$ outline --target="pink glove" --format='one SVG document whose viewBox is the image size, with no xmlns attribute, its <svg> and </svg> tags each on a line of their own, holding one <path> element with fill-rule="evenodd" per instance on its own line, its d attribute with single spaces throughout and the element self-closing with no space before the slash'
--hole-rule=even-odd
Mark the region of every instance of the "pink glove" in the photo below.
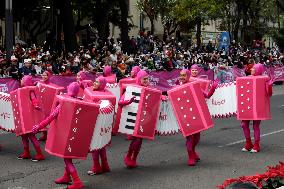
<svg viewBox="0 0 284 189">
<path fill-rule="evenodd" d="M 133 96 L 130 100 L 126 100 L 122 99 L 118 102 L 118 105 L 123 107 L 124 106 L 128 105 L 135 101 L 135 97 Z"/>
<path fill-rule="evenodd" d="M 211 87 L 216 89 L 219 83 L 219 82 L 217 78 L 216 81 L 215 79 L 212 85 L 213 86 Z"/>
<path fill-rule="evenodd" d="M 39 132 L 39 126 L 38 125 L 34 125 L 32 129 L 32 132 L 35 134 Z"/>
<path fill-rule="evenodd" d="M 32 104 L 35 108 L 35 109 L 39 110 L 42 108 L 40 108 L 38 100 L 35 98 L 33 99 L 32 100 Z"/>
<path fill-rule="evenodd" d="M 266 84 L 266 90 L 269 96 L 272 96 L 273 92 L 272 85 L 273 87 L 274 79 L 270 79 Z"/>
<path fill-rule="evenodd" d="M 167 101 L 168 99 L 169 98 L 165 95 L 162 95 L 161 98 L 162 101 Z"/>
</svg>

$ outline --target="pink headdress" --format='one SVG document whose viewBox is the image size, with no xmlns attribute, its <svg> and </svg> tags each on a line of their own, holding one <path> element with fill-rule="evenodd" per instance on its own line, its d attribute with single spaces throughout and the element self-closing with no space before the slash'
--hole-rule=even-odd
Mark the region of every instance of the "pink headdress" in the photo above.
<svg viewBox="0 0 284 189">
<path fill-rule="evenodd" d="M 257 63 L 259 64 L 254 64 L 253 69 L 254 67 L 255 73 L 254 75 L 257 76 L 262 75 L 264 71 L 264 67 L 263 64 Z"/>
<path fill-rule="evenodd" d="M 106 78 L 107 77 L 111 75 L 111 73 L 112 70 L 110 66 L 105 66 L 103 70 L 103 74 Z"/>
<path fill-rule="evenodd" d="M 78 83 L 77 82 L 73 82 L 67 86 L 67 95 L 69 96 L 76 97 L 78 95 L 80 87 Z"/>
<path fill-rule="evenodd" d="M 134 79 L 135 78 L 140 70 L 141 70 L 139 66 L 134 66 L 131 71 L 133 74 Z"/>
<path fill-rule="evenodd" d="M 193 64 L 190 69 L 199 69 L 199 66 L 197 64 Z"/>
<path fill-rule="evenodd" d="M 98 91 L 103 91 L 105 89 L 107 82 L 106 78 L 102 76 L 100 76 L 96 79 L 98 79 L 100 83 L 99 89 L 98 87 Z"/>
<path fill-rule="evenodd" d="M 140 70 L 137 74 L 136 80 L 136 84 L 141 85 L 141 80 L 144 76 L 145 77 L 149 75 L 146 71 L 142 70 Z"/>
<path fill-rule="evenodd" d="M 190 72 L 188 69 L 183 69 L 180 71 L 186 73 L 187 76 L 186 81 L 187 83 L 189 81 L 191 73 Z"/>
<path fill-rule="evenodd" d="M 80 71 L 79 73 L 78 71 L 78 75 L 81 77 L 80 81 L 86 80 L 87 78 L 86 73 L 84 71 Z"/>
<path fill-rule="evenodd" d="M 23 81 L 23 85 L 26 86 L 33 86 L 34 85 L 33 81 L 32 76 L 28 75 L 25 75 L 22 79 Z"/>
</svg>

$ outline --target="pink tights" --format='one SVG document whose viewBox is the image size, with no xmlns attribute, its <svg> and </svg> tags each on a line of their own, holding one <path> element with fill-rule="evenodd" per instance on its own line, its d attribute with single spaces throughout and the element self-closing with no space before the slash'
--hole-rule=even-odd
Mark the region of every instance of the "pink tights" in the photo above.
<svg viewBox="0 0 284 189">
<path fill-rule="evenodd" d="M 200 133 L 197 133 L 186 137 L 187 141 L 186 139 L 186 146 L 188 151 L 195 151 L 195 148 L 198 143 L 199 143 L 200 139 Z"/>
<path fill-rule="evenodd" d="M 261 120 L 253 120 L 253 124 L 254 136 L 255 141 L 260 141 L 260 126 Z M 243 120 L 241 123 L 241 125 L 243 129 L 244 135 L 246 139 L 250 139 L 251 138 L 250 135 L 250 130 L 249 126 L 250 120 Z"/>
<path fill-rule="evenodd" d="M 99 156 L 101 156 L 101 160 L 103 161 L 107 161 L 106 147 L 105 149 L 105 147 L 103 148 L 98 150 L 94 150 L 92 153 L 93 160 L 94 162 L 98 162 L 99 160 Z"/>
<path fill-rule="evenodd" d="M 35 134 L 31 133 L 27 134 L 21 135 L 22 141 L 24 148 L 29 148 L 29 138 L 30 140 L 35 148 L 35 149 L 40 147 L 40 145 L 38 141 L 35 136 Z"/>
<path fill-rule="evenodd" d="M 134 151 L 138 151 L 139 152 L 141 148 L 143 139 L 142 138 L 134 137 L 133 138 L 133 139 L 130 145 L 129 149 Z"/>
<path fill-rule="evenodd" d="M 66 169 L 71 173 L 76 172 L 76 169 L 72 161 L 72 159 L 68 158 L 64 158 L 64 161 Z"/>
</svg>

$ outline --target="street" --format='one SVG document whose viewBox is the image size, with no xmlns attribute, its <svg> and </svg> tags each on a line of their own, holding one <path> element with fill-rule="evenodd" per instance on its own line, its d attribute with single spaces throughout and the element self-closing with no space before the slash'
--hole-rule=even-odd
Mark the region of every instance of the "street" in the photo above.
<svg viewBox="0 0 284 189">
<path fill-rule="evenodd" d="M 187 153 L 185 145 L 185 140 L 181 135 L 156 137 L 154 141 L 144 140 L 141 151 L 138 157 L 138 161 L 139 167 L 135 169 L 126 169 L 123 162 L 124 156 L 128 149 L 129 143 L 122 135 L 113 137 L 112 146 L 107 148 L 109 163 L 112 172 L 103 175 L 91 176 L 87 175 L 87 172 L 92 165 L 91 155 L 89 155 L 87 160 L 76 160 L 74 161 L 80 177 L 84 183 L 86 189 L 155 189 L 159 188 L 168 189 L 212 189 L 222 184 L 225 179 L 230 178 L 235 178 L 244 175 L 252 175 L 265 172 L 267 166 L 271 166 L 276 164 L 280 161 L 284 161 L 284 129 L 283 125 L 284 119 L 284 90 L 283 86 L 274 86 L 274 94 L 271 99 L 271 104 L 272 120 L 261 122 L 261 152 L 256 154 L 241 151 L 244 144 L 244 139 L 240 123 L 235 117 L 226 119 L 214 119 L 215 126 L 214 128 L 202 133 L 200 144 L 196 147 L 201 159 L 194 168 L 187 166 Z M 29 160 L 18 160 L 17 157 L 22 151 L 21 139 L 13 134 L 4 132 L 0 132 L 0 142 L 3 146 L 0 156 L 0 189 L 54 189 L 65 188 L 64 185 L 57 185 L 52 181 L 63 174 L 64 165 L 63 160 L 45 153 L 46 157 L 45 161 L 37 162 L 33 162 Z M 251 126 L 251 134 L 253 137 L 253 130 Z M 41 142 L 43 150 L 45 144 Z"/>
</svg>

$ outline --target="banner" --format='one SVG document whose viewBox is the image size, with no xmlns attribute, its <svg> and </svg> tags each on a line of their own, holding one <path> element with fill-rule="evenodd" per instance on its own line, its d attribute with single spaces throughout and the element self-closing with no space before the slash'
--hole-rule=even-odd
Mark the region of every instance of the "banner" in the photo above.
<svg viewBox="0 0 284 189">
<path fill-rule="evenodd" d="M 7 93 L 0 92 L 0 129 L 11 132 L 14 132 L 15 130 L 14 118 L 11 101 L 10 94 L 5 94 Z"/>
<path fill-rule="evenodd" d="M 219 85 L 218 86 L 215 91 L 211 98 L 207 99 L 207 105 L 211 116 L 216 118 L 220 118 L 233 116 L 236 115 L 237 109 L 236 86 L 235 82 L 230 82 L 232 83 L 227 83 Z"/>
</svg>

